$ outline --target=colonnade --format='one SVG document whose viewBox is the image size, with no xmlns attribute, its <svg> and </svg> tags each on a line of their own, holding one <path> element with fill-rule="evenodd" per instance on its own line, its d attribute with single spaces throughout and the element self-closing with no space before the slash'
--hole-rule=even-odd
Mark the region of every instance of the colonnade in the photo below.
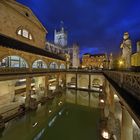
<svg viewBox="0 0 140 140">
<path fill-rule="evenodd" d="M 35 81 L 36 79 L 35 86 L 35 91 L 39 90 L 39 88 L 42 88 L 44 95 L 43 93 L 43 98 L 47 97 L 49 92 L 49 87 L 50 81 L 49 83 L 50 78 L 53 74 L 47 74 L 47 75 L 40 77 L 42 78 L 41 82 L 36 80 L 38 80 L 37 78 L 39 77 L 35 77 L 36 78 Z M 34 77 L 28 77 L 26 79 L 26 95 L 25 104 L 27 108 L 29 105 L 30 100 L 32 91 L 32 85 L 31 87 L 32 82 L 32 78 Z M 55 82 L 55 87 L 56 87 L 54 91 L 57 91 L 59 88 L 59 86 L 65 87 L 65 83 L 66 79 L 64 78 L 66 78 L 65 74 L 55 73 L 57 74 L 54 74 L 56 81 Z"/>
<path fill-rule="evenodd" d="M 117 114 L 115 114 L 119 112 L 116 112 L 116 103 L 117 101 L 120 105 L 121 109 L 120 108 L 120 113 L 121 117 L 119 118 L 120 120 L 120 138 L 117 139 L 124 140 L 133 140 L 133 124 L 132 122 L 133 120 L 127 109 L 125 107 L 121 102 L 117 95 L 115 90 L 110 83 L 106 80 L 105 81 L 104 91 L 106 96 L 105 99 L 105 105 L 104 109 L 108 109 L 108 114 L 107 114 L 108 116 L 107 117 L 111 116 L 112 122 L 115 123 L 115 121 L 113 120 L 117 119 Z M 112 125 L 108 126 L 108 130 L 109 128 L 112 132 L 109 133 L 114 133 L 114 128 L 113 126 L 117 125 L 115 124 L 110 124 Z M 112 135 L 114 136 L 114 134 L 110 134 Z M 117 136 L 116 136 L 115 137 L 119 137 Z M 105 110 L 104 111 L 105 113 Z M 118 129 L 119 131 L 119 128 Z"/>
<path fill-rule="evenodd" d="M 81 89 L 92 90 L 100 91 L 103 85 L 104 81 L 104 76 L 101 74 L 95 73 L 91 74 L 85 73 L 67 73 L 66 82 L 66 86 L 69 88 Z"/>
</svg>

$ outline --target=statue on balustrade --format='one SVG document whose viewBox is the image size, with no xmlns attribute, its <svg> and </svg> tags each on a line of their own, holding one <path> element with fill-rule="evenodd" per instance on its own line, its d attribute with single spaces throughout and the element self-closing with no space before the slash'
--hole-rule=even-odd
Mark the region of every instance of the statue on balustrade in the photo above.
<svg viewBox="0 0 140 140">
<path fill-rule="evenodd" d="M 112 53 L 110 53 L 109 60 L 109 68 L 110 70 L 113 69 L 113 57 Z"/>
<path fill-rule="evenodd" d="M 120 47 L 122 50 L 122 58 L 124 62 L 124 68 L 126 69 L 130 69 L 131 67 L 131 60 L 132 48 L 132 44 L 130 39 L 129 38 L 129 33 L 127 32 L 125 33 L 124 34 L 123 39 L 124 39 Z"/>
</svg>

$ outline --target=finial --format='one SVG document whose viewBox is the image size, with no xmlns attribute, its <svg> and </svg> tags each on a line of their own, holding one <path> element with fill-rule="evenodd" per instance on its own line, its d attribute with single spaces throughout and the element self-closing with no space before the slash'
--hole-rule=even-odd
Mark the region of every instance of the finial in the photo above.
<svg viewBox="0 0 140 140">
<path fill-rule="evenodd" d="M 64 30 L 64 22 L 62 21 L 61 20 L 60 25 L 61 29 Z"/>
</svg>

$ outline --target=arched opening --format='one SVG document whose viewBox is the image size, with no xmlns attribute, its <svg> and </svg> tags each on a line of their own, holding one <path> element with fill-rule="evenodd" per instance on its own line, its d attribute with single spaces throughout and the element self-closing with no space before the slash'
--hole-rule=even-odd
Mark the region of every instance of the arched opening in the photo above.
<svg viewBox="0 0 140 140">
<path fill-rule="evenodd" d="M 49 68 L 52 69 L 58 69 L 58 67 L 57 63 L 53 62 L 51 63 Z"/>
<path fill-rule="evenodd" d="M 100 81 L 99 79 L 93 79 L 92 84 L 93 87 L 97 86 L 95 87 L 100 87 L 101 82 Z"/>
<path fill-rule="evenodd" d="M 71 83 L 74 84 L 76 84 L 76 77 L 72 77 L 71 79 Z"/>
<path fill-rule="evenodd" d="M 46 69 L 47 67 L 46 63 L 44 61 L 40 60 L 36 60 L 36 62 L 35 60 L 32 66 L 32 68 L 39 68 Z"/>
<path fill-rule="evenodd" d="M 66 69 L 66 66 L 63 64 L 61 64 L 60 67 L 60 69 Z"/>
<path fill-rule="evenodd" d="M 81 77 L 79 80 L 79 88 L 88 89 L 89 86 L 87 77 Z"/>
<path fill-rule="evenodd" d="M 100 80 L 101 79 L 93 79 L 92 83 L 92 87 L 91 88 L 96 91 L 102 91 L 102 84 Z"/>
<path fill-rule="evenodd" d="M 31 40 L 33 39 L 32 35 L 27 29 L 21 28 L 23 29 L 18 29 L 17 32 L 18 35 L 28 39 Z"/>
<path fill-rule="evenodd" d="M 28 65 L 26 61 L 22 58 L 18 56 L 13 56 L 15 55 L 11 56 L 8 56 L 3 59 L 2 59 L 1 63 L 1 67 L 6 67 L 19 68 L 28 68 Z"/>
</svg>

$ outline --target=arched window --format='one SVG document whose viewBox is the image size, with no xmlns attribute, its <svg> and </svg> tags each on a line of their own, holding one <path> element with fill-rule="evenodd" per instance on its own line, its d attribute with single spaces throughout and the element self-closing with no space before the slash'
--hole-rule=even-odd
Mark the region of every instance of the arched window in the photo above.
<svg viewBox="0 0 140 140">
<path fill-rule="evenodd" d="M 53 62 L 50 64 L 50 69 L 58 69 L 58 67 L 57 63 Z"/>
<path fill-rule="evenodd" d="M 66 69 L 65 65 L 63 64 L 61 64 L 60 67 L 60 69 Z"/>
<path fill-rule="evenodd" d="M 41 60 L 37 60 L 33 63 L 32 68 L 45 68 L 43 69 L 47 68 L 47 66 L 45 62 Z"/>
<path fill-rule="evenodd" d="M 30 40 L 34 39 L 33 38 L 32 35 L 28 30 L 23 28 L 24 29 L 19 29 L 17 32 L 17 34 L 21 36 Z"/>
<path fill-rule="evenodd" d="M 9 56 L 7 57 L 3 59 L 2 58 L 1 67 L 7 67 L 20 68 L 28 68 L 28 65 L 26 61 L 22 58 L 18 56 Z"/>
</svg>

